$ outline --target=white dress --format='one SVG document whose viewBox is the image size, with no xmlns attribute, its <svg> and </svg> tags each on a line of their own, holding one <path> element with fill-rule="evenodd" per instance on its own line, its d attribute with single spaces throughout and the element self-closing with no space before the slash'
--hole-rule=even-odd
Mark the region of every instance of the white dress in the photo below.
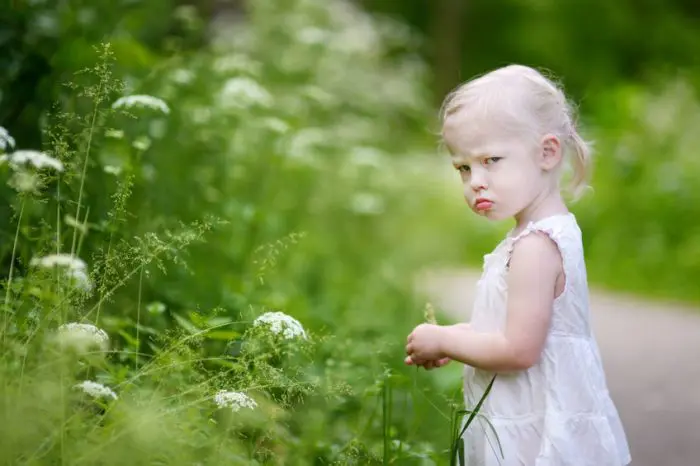
<svg viewBox="0 0 700 466">
<path fill-rule="evenodd" d="M 489 424 L 478 416 L 464 434 L 466 466 L 619 466 L 629 464 L 631 460 L 627 440 L 617 411 L 609 394 L 597 344 L 592 333 L 586 270 L 580 229 L 573 214 L 552 216 L 530 224 L 518 236 L 508 235 L 491 254 L 484 256 L 484 270 L 478 283 L 471 324 L 478 331 L 503 331 L 506 320 L 507 284 L 506 279 L 508 260 L 514 244 L 522 237 L 535 231 L 546 233 L 559 247 L 566 279 L 564 292 L 554 301 L 551 325 L 540 361 L 525 372 L 499 373 L 481 412 L 498 434 L 503 456 Z M 464 396 L 466 409 L 474 408 L 494 374 L 465 365 L 464 376 Z"/>
</svg>

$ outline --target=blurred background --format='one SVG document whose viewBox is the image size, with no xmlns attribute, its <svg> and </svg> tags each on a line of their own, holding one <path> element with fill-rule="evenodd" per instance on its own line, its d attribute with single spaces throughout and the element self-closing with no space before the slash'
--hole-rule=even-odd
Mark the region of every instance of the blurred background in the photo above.
<svg viewBox="0 0 700 466">
<path fill-rule="evenodd" d="M 589 1 L 519 0 L 227 0 L 3 0 L 0 28 L 0 123 L 15 139 L 17 148 L 46 150 L 80 166 L 89 153 L 83 199 L 88 207 L 82 257 L 96 257 L 114 232 L 105 227 L 122 172 L 130 172 L 134 181 L 117 237 L 126 239 L 214 215 L 225 222 L 188 249 L 185 259 L 150 268 L 146 280 L 126 284 L 105 307 L 104 327 L 116 335 L 142 325 L 161 333 L 213 308 L 236 318 L 252 306 L 284 310 L 314 329 L 331 333 L 347 345 L 317 356 L 319 365 L 341 358 L 348 362 L 339 376 L 355 388 L 354 394 L 296 415 L 293 450 L 300 464 L 324 464 L 318 458 L 338 458 L 364 416 L 378 374 L 407 372 L 401 365 L 404 336 L 421 321 L 426 298 L 440 302 L 438 320 L 458 320 L 469 306 L 448 303 L 472 283 L 472 273 L 510 225 L 483 223 L 464 208 L 459 180 L 439 146 L 437 112 L 446 93 L 470 77 L 513 62 L 531 65 L 552 72 L 578 106 L 581 131 L 595 143 L 593 190 L 571 207 L 583 230 L 591 284 L 614 323 L 602 316 L 600 330 L 616 396 L 623 399 L 633 391 L 639 399 L 623 405 L 623 421 L 629 422 L 634 465 L 688 465 L 697 463 L 700 370 L 690 356 L 696 354 L 700 302 L 700 131 L 700 3 L 688 0 Z M 450 424 L 434 411 L 460 399 L 460 368 L 450 367 L 441 372 L 397 378 L 395 404 L 409 403 L 413 410 L 397 410 L 391 438 L 405 440 L 418 454 L 398 464 L 429 464 L 427 452 L 444 448 Z M 19 274 L 34 252 L 44 247 L 32 226 L 54 217 L 56 202 L 73 212 L 77 190 L 75 182 L 48 203 L 35 205 L 17 230 L 18 198 L 10 185 L 0 187 L 0 257 L 5 278 L 12 262 L 14 239 L 19 234 L 16 262 Z M 170 112 L 142 118 L 97 118 L 98 129 L 85 134 L 94 104 L 108 108 L 120 95 L 147 94 L 166 101 Z M 417 276 L 436 269 L 442 271 L 430 297 L 415 292 Z M 370 451 L 387 445 L 372 423 L 361 439 Z M 260 251 L 268 244 L 279 249 L 265 265 L 265 280 L 260 280 Z M 137 317 L 136 301 L 156 305 L 165 311 Z M 328 424 L 326 432 L 306 432 L 300 426 L 310 419 Z M 64 152 L 57 151 L 56 127 L 69 137 Z M 77 73 L 95 67 L 107 56 L 110 71 Z M 97 78 L 99 98 L 87 91 L 89 76 Z M 147 351 L 142 345 L 124 338 L 123 347 Z M 411 395 L 417 383 L 425 389 L 419 402 Z"/>
</svg>

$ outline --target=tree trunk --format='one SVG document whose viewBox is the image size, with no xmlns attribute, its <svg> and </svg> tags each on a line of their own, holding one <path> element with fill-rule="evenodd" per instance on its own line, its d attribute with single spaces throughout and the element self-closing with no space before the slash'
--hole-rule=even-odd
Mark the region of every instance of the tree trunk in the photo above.
<svg viewBox="0 0 700 466">
<path fill-rule="evenodd" d="M 435 75 L 435 98 L 438 103 L 442 101 L 446 94 L 456 87 L 463 79 L 461 75 L 462 55 L 462 43 L 464 24 L 464 13 L 468 0 L 432 0 L 432 17 L 431 34 L 433 38 L 433 55 Z"/>
</svg>

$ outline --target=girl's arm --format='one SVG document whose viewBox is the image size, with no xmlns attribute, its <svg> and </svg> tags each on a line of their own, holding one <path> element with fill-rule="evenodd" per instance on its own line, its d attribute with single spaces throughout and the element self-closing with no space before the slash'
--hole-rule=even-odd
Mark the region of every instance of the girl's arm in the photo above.
<svg viewBox="0 0 700 466">
<path fill-rule="evenodd" d="M 551 319 L 552 308 L 558 279 L 564 279 L 562 260 L 556 245 L 550 238 L 542 234 L 529 234 L 517 241 L 511 256 L 508 278 L 508 291 L 507 320 L 504 332 L 486 333 L 478 332 L 468 327 L 442 327 L 440 334 L 440 351 L 444 356 L 484 370 L 497 371 L 515 371 L 527 369 L 538 362 L 546 339 Z"/>
</svg>

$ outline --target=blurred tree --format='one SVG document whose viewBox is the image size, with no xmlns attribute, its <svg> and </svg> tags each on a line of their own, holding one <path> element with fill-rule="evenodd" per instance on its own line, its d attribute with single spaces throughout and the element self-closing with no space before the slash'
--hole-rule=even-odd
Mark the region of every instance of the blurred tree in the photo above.
<svg viewBox="0 0 700 466">
<path fill-rule="evenodd" d="M 464 32 L 462 21 L 467 2 L 463 0 L 444 0 L 433 3 L 435 12 L 431 26 L 431 36 L 434 42 L 435 68 L 435 76 L 436 82 L 435 87 L 438 97 L 446 94 L 455 86 L 454 77 L 461 76 L 460 64 L 464 58 L 462 54 L 462 39 Z"/>
<path fill-rule="evenodd" d="M 146 73 L 158 54 L 200 47 L 205 39 L 201 18 L 212 13 L 213 1 L 196 2 L 196 6 L 180 0 L 156 0 L 145 2 L 98 0 L 87 2 L 81 0 L 47 1 L 12 1 L 3 11 L 0 22 L 0 124 L 8 129 L 20 146 L 37 148 L 41 139 L 39 128 L 40 116 L 55 102 L 60 100 L 61 84 L 69 79 L 69 74 L 93 63 L 94 57 L 93 47 L 101 41 L 110 41 L 122 68 L 128 73 Z"/>
<path fill-rule="evenodd" d="M 504 0 L 497 2 L 482 0 L 459 1 L 447 0 L 415 0 L 407 3 L 383 0 L 361 0 L 362 5 L 372 11 L 401 18 L 427 36 L 422 52 L 437 72 L 435 89 L 438 101 L 447 88 L 451 88 L 469 77 L 510 62 L 519 62 L 549 69 L 559 76 L 565 76 L 567 88 L 581 98 L 591 89 L 618 81 L 647 79 L 668 74 L 678 68 L 698 69 L 698 50 L 700 46 L 700 3 L 689 0 L 649 0 L 609 2 L 602 0 Z M 458 63 L 446 64 L 447 59 Z M 458 59 L 454 53 L 460 50 Z"/>
</svg>

